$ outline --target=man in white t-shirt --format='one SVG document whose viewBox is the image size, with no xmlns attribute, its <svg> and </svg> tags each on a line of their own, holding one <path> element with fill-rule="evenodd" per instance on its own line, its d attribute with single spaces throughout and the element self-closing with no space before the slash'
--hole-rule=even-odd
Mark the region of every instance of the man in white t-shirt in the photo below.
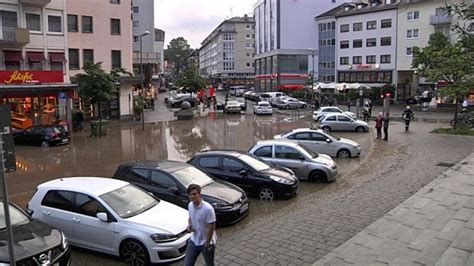
<svg viewBox="0 0 474 266">
<path fill-rule="evenodd" d="M 214 209 L 211 204 L 201 199 L 201 186 L 192 183 L 188 188 L 187 191 L 190 201 L 188 205 L 189 216 L 188 223 L 188 231 L 192 232 L 192 235 L 186 250 L 185 262 L 185 266 L 190 266 L 194 265 L 199 255 L 202 253 L 207 266 L 213 266 L 214 262 L 215 246 L 217 238 L 215 231 L 216 217 Z"/>
</svg>

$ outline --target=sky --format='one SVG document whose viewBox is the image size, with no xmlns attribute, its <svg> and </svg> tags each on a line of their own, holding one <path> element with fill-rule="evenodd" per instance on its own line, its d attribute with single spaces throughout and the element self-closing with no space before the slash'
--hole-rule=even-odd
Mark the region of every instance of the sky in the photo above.
<svg viewBox="0 0 474 266">
<path fill-rule="evenodd" d="M 202 41 L 224 20 L 233 16 L 243 16 L 245 13 L 250 15 L 253 11 L 253 6 L 258 0 L 155 0 L 155 27 L 165 31 L 165 50 L 170 40 L 181 36 L 185 38 L 191 46 L 191 48 L 200 48 Z"/>
</svg>

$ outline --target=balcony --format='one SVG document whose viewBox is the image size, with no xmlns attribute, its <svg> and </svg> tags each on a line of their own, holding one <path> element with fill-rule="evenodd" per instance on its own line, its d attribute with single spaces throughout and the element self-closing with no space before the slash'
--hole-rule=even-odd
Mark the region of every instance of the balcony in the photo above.
<svg viewBox="0 0 474 266">
<path fill-rule="evenodd" d="M 22 46 L 27 44 L 31 41 L 30 40 L 29 30 L 24 28 L 4 27 L 0 27 L 0 45 L 18 45 Z"/>
<path fill-rule="evenodd" d="M 142 58 L 143 64 L 160 64 L 161 62 L 161 55 L 160 53 L 146 52 L 142 52 Z M 134 64 L 140 64 L 140 53 L 135 51 L 134 53 L 133 51 L 133 57 L 132 59 Z"/>
<path fill-rule="evenodd" d="M 51 2 L 51 0 L 20 0 L 20 3 L 27 5 L 40 6 L 42 7 L 45 6 Z"/>
<path fill-rule="evenodd" d="M 430 24 L 434 26 L 450 24 L 452 23 L 452 16 L 451 16 L 447 14 L 441 14 L 437 15 L 431 15 L 430 18 Z"/>
</svg>

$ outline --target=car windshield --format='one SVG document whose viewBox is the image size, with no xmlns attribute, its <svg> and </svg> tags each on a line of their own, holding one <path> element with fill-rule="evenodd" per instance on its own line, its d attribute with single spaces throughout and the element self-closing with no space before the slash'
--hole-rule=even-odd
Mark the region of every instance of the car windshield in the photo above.
<svg viewBox="0 0 474 266">
<path fill-rule="evenodd" d="M 331 137 L 332 138 L 336 139 L 338 141 L 342 140 L 341 139 L 341 138 L 331 134 L 327 132 L 323 133 Z"/>
<path fill-rule="evenodd" d="M 304 151 L 308 153 L 308 154 L 311 158 L 315 158 L 319 157 L 318 153 L 317 153 L 313 151 L 309 148 L 306 146 L 302 144 L 298 144 L 299 148 L 300 146 Z"/>
<path fill-rule="evenodd" d="M 271 105 L 267 103 L 259 103 L 258 105 L 262 107 L 268 107 Z"/>
<path fill-rule="evenodd" d="M 240 105 L 239 102 L 235 101 L 228 101 L 227 105 Z"/>
<path fill-rule="evenodd" d="M 129 218 L 144 212 L 149 209 L 157 205 L 159 201 L 147 193 L 138 188 L 130 184 L 105 194 L 99 197 L 108 205 L 122 218 Z"/>
<path fill-rule="evenodd" d="M 202 187 L 206 186 L 214 182 L 210 177 L 198 169 L 194 167 L 187 167 L 185 168 L 184 168 L 174 172 L 173 174 L 178 181 L 185 187 L 187 188 L 189 185 L 193 184 L 197 184 L 201 186 Z"/>
<path fill-rule="evenodd" d="M 13 206 L 9 205 L 10 217 L 10 219 L 12 227 L 20 225 L 29 223 L 29 218 L 19 210 Z M 0 230 L 2 230 L 6 229 L 5 219 L 5 215 L 4 211 L 3 202 L 0 202 L 1 207 L 0 208 Z"/>
<path fill-rule="evenodd" d="M 244 162 L 257 171 L 263 171 L 271 168 L 273 167 L 264 161 L 252 155 L 242 154 L 239 158 Z"/>
</svg>

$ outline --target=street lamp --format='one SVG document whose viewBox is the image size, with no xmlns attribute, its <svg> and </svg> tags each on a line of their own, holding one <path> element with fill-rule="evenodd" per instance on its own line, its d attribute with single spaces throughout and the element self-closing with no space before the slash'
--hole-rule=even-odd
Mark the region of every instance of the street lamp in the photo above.
<svg viewBox="0 0 474 266">
<path fill-rule="evenodd" d="M 150 31 L 145 31 L 145 32 L 139 35 L 139 46 L 140 64 L 140 76 L 142 92 L 142 97 L 145 92 L 144 91 L 144 85 L 143 64 L 142 45 L 142 37 L 143 37 L 150 34 Z M 145 128 L 144 115 L 144 108 L 143 108 L 141 116 L 142 124 L 142 130 L 146 129 Z"/>
<path fill-rule="evenodd" d="M 312 84 L 311 85 L 312 91 L 314 94 L 314 87 L 315 77 L 314 79 L 315 73 L 315 52 L 318 51 L 314 48 L 311 48 L 307 49 L 311 52 L 312 58 L 312 81 L 311 79 Z M 306 88 L 305 90 L 305 102 L 306 100 Z"/>
</svg>

